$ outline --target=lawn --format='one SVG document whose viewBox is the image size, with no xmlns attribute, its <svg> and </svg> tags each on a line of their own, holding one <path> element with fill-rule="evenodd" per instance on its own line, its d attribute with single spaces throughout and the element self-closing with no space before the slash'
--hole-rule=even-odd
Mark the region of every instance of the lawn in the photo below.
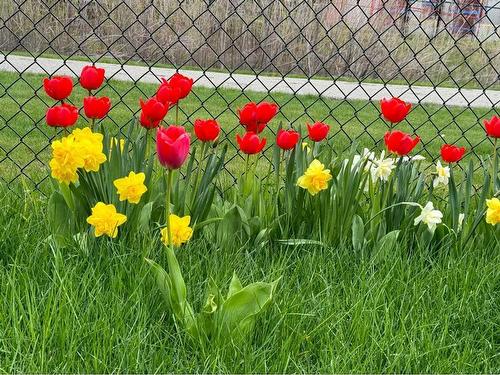
<svg viewBox="0 0 500 375">
<path fill-rule="evenodd" d="M 208 241 L 195 240 L 177 252 L 191 298 L 197 310 L 203 302 L 206 279 L 211 276 L 220 285 L 227 285 L 235 269 L 244 283 L 260 280 L 270 281 L 282 276 L 273 303 L 258 320 L 255 331 L 242 346 L 195 348 L 176 327 L 156 287 L 143 257 L 148 256 L 165 264 L 164 251 L 156 235 L 139 234 L 131 241 L 111 241 L 105 238 L 60 250 L 53 249 L 46 240 L 50 233 L 46 221 L 46 200 L 36 194 L 26 194 L 22 199 L 2 189 L 0 196 L 0 276 L 2 283 L 0 293 L 0 371 L 9 373 L 30 372 L 127 372 L 131 373 L 164 372 L 188 373 L 192 372 L 269 373 L 273 372 L 364 373 L 370 372 L 441 373 L 491 373 L 500 370 L 498 351 L 500 256 L 497 248 L 484 246 L 456 252 L 427 253 L 397 247 L 391 256 L 377 262 L 363 251 L 355 252 L 349 247 L 324 248 L 311 246 L 285 247 L 274 245 L 258 249 L 247 247 L 214 248 Z"/>
<path fill-rule="evenodd" d="M 217 118 L 226 134 L 222 142 L 234 142 L 235 134 L 240 130 L 236 110 L 250 100 L 257 101 L 264 99 L 276 102 L 280 107 L 280 113 L 269 127 L 275 130 L 282 121 L 283 126 L 304 127 L 306 122 L 321 121 L 329 123 L 332 127 L 330 143 L 336 152 L 340 153 L 349 148 L 355 139 L 359 147 L 373 147 L 374 143 L 380 141 L 388 127 L 380 117 L 378 103 L 362 101 L 345 101 L 307 96 L 296 96 L 285 94 L 266 94 L 253 92 L 243 92 L 236 90 L 199 88 L 195 86 L 193 93 L 182 102 L 179 121 L 190 129 L 195 118 Z M 54 135 L 54 130 L 45 125 L 44 115 L 47 107 L 53 104 L 41 87 L 43 76 L 30 74 L 19 75 L 0 71 L 0 180 L 9 183 L 19 177 L 32 179 L 38 188 L 48 173 L 46 165 L 50 157 L 48 150 L 49 141 Z M 437 157 L 442 143 L 457 143 L 469 149 L 473 147 L 475 155 L 485 155 L 491 151 L 491 142 L 485 138 L 481 119 L 492 116 L 494 110 L 428 105 L 417 105 L 412 111 L 405 122 L 398 125 L 400 129 L 418 134 L 423 140 L 416 150 L 429 159 Z M 127 134 L 129 126 L 134 126 L 133 120 L 139 109 L 139 98 L 145 98 L 154 94 L 157 85 L 109 81 L 97 95 L 109 95 L 114 105 L 103 125 L 115 130 L 122 129 L 123 134 Z M 228 157 L 228 169 L 233 172 L 239 170 L 242 158 L 231 148 Z M 80 106 L 86 93 L 78 86 L 70 98 L 73 103 Z M 167 114 L 167 122 L 175 123 L 175 110 Z M 268 137 L 273 137 L 268 129 L 264 134 Z M 85 120 L 81 118 L 79 123 L 83 125 Z M 270 149 L 266 155 L 271 156 Z M 269 148 L 273 142 L 268 142 Z"/>
</svg>

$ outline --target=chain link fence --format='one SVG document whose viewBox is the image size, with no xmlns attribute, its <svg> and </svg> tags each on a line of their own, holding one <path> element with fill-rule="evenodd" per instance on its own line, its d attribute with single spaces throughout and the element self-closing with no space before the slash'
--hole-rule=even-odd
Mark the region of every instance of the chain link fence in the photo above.
<svg viewBox="0 0 500 375">
<path fill-rule="evenodd" d="M 414 103 L 414 109 L 401 128 L 422 135 L 421 153 L 432 161 L 442 143 L 459 143 L 471 150 L 470 157 L 479 157 L 490 150 L 480 120 L 494 114 L 500 100 L 500 1 L 496 0 L 309 0 L 186 0 L 2 0 L 0 6 L 0 180 L 10 187 L 21 179 L 34 188 L 40 189 L 48 177 L 49 144 L 55 133 L 44 124 L 45 109 L 53 104 L 43 94 L 41 77 L 56 74 L 78 75 L 82 66 L 91 62 L 106 68 L 108 82 L 99 94 L 112 96 L 113 108 L 107 122 L 121 130 L 130 125 L 139 110 L 138 98 L 150 96 L 162 76 L 168 77 L 177 69 L 197 80 L 192 98 L 181 107 L 183 123 L 189 125 L 199 116 L 219 119 L 224 130 L 224 140 L 234 146 L 225 166 L 233 175 L 239 158 L 233 136 L 239 130 L 236 109 L 249 100 L 273 100 L 282 108 L 278 121 L 294 127 L 313 121 L 324 121 L 332 125 L 331 142 L 339 153 L 355 141 L 369 148 L 380 140 L 386 128 L 378 113 L 378 100 L 385 96 L 399 96 Z M 85 93 L 76 91 L 73 104 L 79 105 Z"/>
</svg>

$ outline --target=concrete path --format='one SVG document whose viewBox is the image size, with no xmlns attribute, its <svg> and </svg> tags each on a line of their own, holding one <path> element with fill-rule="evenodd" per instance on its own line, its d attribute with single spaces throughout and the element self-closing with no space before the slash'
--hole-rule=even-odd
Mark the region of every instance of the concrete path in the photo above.
<svg viewBox="0 0 500 375">
<path fill-rule="evenodd" d="M 413 103 L 428 103 L 451 106 L 463 106 L 491 108 L 500 105 L 500 91 L 472 89 L 462 89 L 438 87 L 391 85 L 299 78 L 288 78 L 224 73 L 222 72 L 180 71 L 196 80 L 196 85 L 211 88 L 225 88 L 263 92 L 277 92 L 302 95 L 313 95 L 336 99 L 365 100 L 379 100 L 384 97 L 396 96 Z M 22 56 L 0 54 L 0 71 L 23 72 L 49 74 L 61 74 L 77 76 L 81 70 L 88 62 L 72 60 L 62 60 L 39 57 L 35 58 Z M 113 64 L 99 63 L 98 65 L 106 69 L 106 77 L 118 80 L 140 82 L 158 83 L 161 77 L 170 77 L 175 71 L 175 69 Z"/>
</svg>

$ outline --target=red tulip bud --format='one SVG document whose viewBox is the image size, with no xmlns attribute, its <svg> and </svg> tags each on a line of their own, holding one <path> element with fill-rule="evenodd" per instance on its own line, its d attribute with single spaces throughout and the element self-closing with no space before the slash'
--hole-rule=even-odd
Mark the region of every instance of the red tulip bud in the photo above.
<svg viewBox="0 0 500 375">
<path fill-rule="evenodd" d="M 397 123 L 405 119 L 411 108 L 411 103 L 407 103 L 398 98 L 394 97 L 390 99 L 383 98 L 380 102 L 381 111 L 384 118 L 388 121 L 392 123 Z"/>
<path fill-rule="evenodd" d="M 395 130 L 391 132 L 386 132 L 384 139 L 387 149 L 391 152 L 401 156 L 407 155 L 408 153 L 412 151 L 415 146 L 419 143 L 420 139 L 418 136 L 414 138 L 407 134 L 399 130 Z"/>
<path fill-rule="evenodd" d="M 73 87 L 73 82 L 71 78 L 66 76 L 59 76 L 61 77 L 44 78 L 43 83 L 44 89 L 48 96 L 56 100 L 63 100 L 67 98 L 71 94 Z"/>
<path fill-rule="evenodd" d="M 212 119 L 206 120 L 197 119 L 194 123 L 194 131 L 197 137 L 200 141 L 205 142 L 215 141 L 219 135 L 221 129 L 217 121 Z"/>
<path fill-rule="evenodd" d="M 294 148 L 298 142 L 300 135 L 298 132 L 292 129 L 288 130 L 280 129 L 277 134 L 276 140 L 277 146 L 284 150 L 289 150 Z"/>
<path fill-rule="evenodd" d="M 144 102 L 141 98 L 140 103 L 141 107 L 140 124 L 144 127 L 148 129 L 156 128 L 164 118 L 168 111 L 168 106 L 164 104 L 155 98 L 151 98 Z"/>
<path fill-rule="evenodd" d="M 67 127 L 71 126 L 75 124 L 78 118 L 78 108 L 74 106 L 67 103 L 63 103 L 63 104 L 49 108 L 46 113 L 46 122 L 48 126 L 55 127 Z"/>
<path fill-rule="evenodd" d="M 454 145 L 450 145 L 446 144 L 441 147 L 440 153 L 441 151 L 441 156 L 444 161 L 450 163 L 454 162 L 458 162 L 463 156 L 466 150 L 464 147 L 458 147 Z"/>
<path fill-rule="evenodd" d="M 246 132 L 242 138 L 240 135 L 236 135 L 236 139 L 242 152 L 248 154 L 255 154 L 261 152 L 264 147 L 266 143 L 266 138 L 260 139 L 256 133 L 252 132 Z"/>
<path fill-rule="evenodd" d="M 106 69 L 94 67 L 96 66 L 87 65 L 82 69 L 79 80 L 82 87 L 88 90 L 95 90 L 99 88 L 102 84 L 104 80 L 105 70 Z"/>
<path fill-rule="evenodd" d="M 86 117 L 93 119 L 101 119 L 105 117 L 109 111 L 111 107 L 111 103 L 109 97 L 100 97 L 90 96 L 84 98 L 83 106 Z"/>
<path fill-rule="evenodd" d="M 498 116 L 494 115 L 493 116 L 490 120 L 484 120 L 485 129 L 488 136 L 491 137 L 496 138 L 500 138 L 500 119 Z"/>
<path fill-rule="evenodd" d="M 308 124 L 307 123 L 308 134 L 310 139 L 315 142 L 319 142 L 326 138 L 330 129 L 330 126 L 324 123 L 320 122 L 317 122 L 312 125 Z"/>
</svg>

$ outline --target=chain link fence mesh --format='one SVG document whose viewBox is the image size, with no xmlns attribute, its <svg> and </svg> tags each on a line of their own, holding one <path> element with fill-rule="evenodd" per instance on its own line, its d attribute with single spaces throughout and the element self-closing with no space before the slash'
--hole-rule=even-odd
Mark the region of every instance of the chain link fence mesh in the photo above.
<svg viewBox="0 0 500 375">
<path fill-rule="evenodd" d="M 190 124 L 198 117 L 218 118 L 223 127 L 225 140 L 233 145 L 225 167 L 234 174 L 239 157 L 233 136 L 238 130 L 236 110 L 249 100 L 273 100 L 281 106 L 279 121 L 295 127 L 314 121 L 324 121 L 332 125 L 331 141 L 339 152 L 347 149 L 353 140 L 370 147 L 380 140 L 387 127 L 379 117 L 378 100 L 383 96 L 400 96 L 414 102 L 414 109 L 401 129 L 421 134 L 424 141 L 420 152 L 431 160 L 436 158 L 440 143 L 460 143 L 469 149 L 473 158 L 490 151 L 480 120 L 493 114 L 500 101 L 500 56 L 500 0 L 337 0 L 333 1 L 267 0 L 183 0 L 2 0 L 0 6 L 0 180 L 10 187 L 21 179 L 38 190 L 47 179 L 50 140 L 56 135 L 44 123 L 45 110 L 53 104 L 43 93 L 41 76 L 57 74 L 78 75 L 82 66 L 90 62 L 106 66 L 108 82 L 99 94 L 112 96 L 113 109 L 106 121 L 121 130 L 131 125 L 139 109 L 138 98 L 151 96 L 154 91 L 153 83 L 179 69 L 197 80 L 192 98 L 181 107 L 183 123 Z M 80 105 L 83 91 L 72 96 L 73 104 Z"/>
</svg>

